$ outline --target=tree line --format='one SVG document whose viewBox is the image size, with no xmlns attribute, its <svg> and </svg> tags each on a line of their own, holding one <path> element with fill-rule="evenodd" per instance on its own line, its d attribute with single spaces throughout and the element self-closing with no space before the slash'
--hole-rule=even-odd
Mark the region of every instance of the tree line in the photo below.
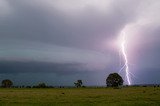
<svg viewBox="0 0 160 106">
<path fill-rule="evenodd" d="M 121 76 L 117 73 L 111 73 L 111 75 L 110 73 L 106 79 L 106 83 L 107 87 L 117 87 L 122 86 L 124 81 L 123 80 Z M 23 86 L 25 85 L 19 86 L 14 86 L 12 81 L 8 79 L 4 79 L 6 80 L 2 80 L 1 85 L 1 87 L 6 88 L 54 88 L 54 86 L 48 86 L 44 83 L 40 83 L 34 86 Z M 78 81 L 74 82 L 75 87 L 80 88 L 81 87 L 85 87 L 83 84 L 82 80 L 76 80 Z M 58 87 L 61 88 L 63 88 L 63 86 Z"/>
</svg>

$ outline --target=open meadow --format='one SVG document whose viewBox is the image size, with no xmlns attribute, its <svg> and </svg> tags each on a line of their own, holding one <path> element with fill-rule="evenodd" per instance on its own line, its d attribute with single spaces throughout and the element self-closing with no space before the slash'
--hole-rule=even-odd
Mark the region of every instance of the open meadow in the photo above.
<svg viewBox="0 0 160 106">
<path fill-rule="evenodd" d="M 7 88 L 1 88 L 0 91 L 0 106 L 50 106 L 99 106 L 106 106 L 110 105 L 111 106 L 124 105 L 129 106 L 127 105 L 136 106 L 159 106 L 160 104 L 160 88 L 158 87 L 125 87 L 120 89 L 106 88 L 42 88 L 44 89 L 38 88 Z"/>
</svg>

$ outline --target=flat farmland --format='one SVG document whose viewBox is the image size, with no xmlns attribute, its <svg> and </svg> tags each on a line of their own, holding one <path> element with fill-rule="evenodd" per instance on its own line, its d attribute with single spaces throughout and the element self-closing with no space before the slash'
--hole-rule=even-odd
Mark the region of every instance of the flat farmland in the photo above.
<svg viewBox="0 0 160 106">
<path fill-rule="evenodd" d="M 0 106 L 120 106 L 118 105 L 127 106 L 160 106 L 160 87 L 125 87 L 120 89 L 106 88 L 42 88 L 44 89 L 38 88 L 0 88 Z"/>
</svg>

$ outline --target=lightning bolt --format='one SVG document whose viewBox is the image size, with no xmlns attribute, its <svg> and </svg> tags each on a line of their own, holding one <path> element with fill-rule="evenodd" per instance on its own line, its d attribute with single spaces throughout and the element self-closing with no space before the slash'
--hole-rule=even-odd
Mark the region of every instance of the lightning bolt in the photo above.
<svg viewBox="0 0 160 106">
<path fill-rule="evenodd" d="M 128 59 L 126 51 L 126 35 L 124 31 L 122 31 L 121 34 L 122 39 L 121 44 L 121 51 L 124 58 L 125 64 L 124 62 L 124 66 L 120 69 L 121 72 L 124 68 L 125 71 L 128 84 L 129 85 L 131 85 L 130 75 L 129 66 Z"/>
</svg>

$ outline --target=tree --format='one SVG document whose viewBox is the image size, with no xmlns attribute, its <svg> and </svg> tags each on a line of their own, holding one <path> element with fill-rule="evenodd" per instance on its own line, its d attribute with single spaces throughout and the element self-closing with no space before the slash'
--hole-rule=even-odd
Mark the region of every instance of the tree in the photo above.
<svg viewBox="0 0 160 106">
<path fill-rule="evenodd" d="M 11 80 L 7 79 L 6 79 L 2 81 L 2 87 L 9 88 L 13 85 L 13 82 Z"/>
<path fill-rule="evenodd" d="M 74 83 L 77 88 L 82 86 L 83 83 L 82 80 L 76 80 L 78 81 Z"/>
<path fill-rule="evenodd" d="M 46 88 L 47 87 L 45 83 L 39 83 L 37 87 L 40 88 Z"/>
<path fill-rule="evenodd" d="M 117 87 L 121 85 L 123 85 L 123 80 L 121 76 L 117 73 L 113 73 L 109 74 L 109 75 L 106 80 L 106 83 L 108 87 Z"/>
</svg>

